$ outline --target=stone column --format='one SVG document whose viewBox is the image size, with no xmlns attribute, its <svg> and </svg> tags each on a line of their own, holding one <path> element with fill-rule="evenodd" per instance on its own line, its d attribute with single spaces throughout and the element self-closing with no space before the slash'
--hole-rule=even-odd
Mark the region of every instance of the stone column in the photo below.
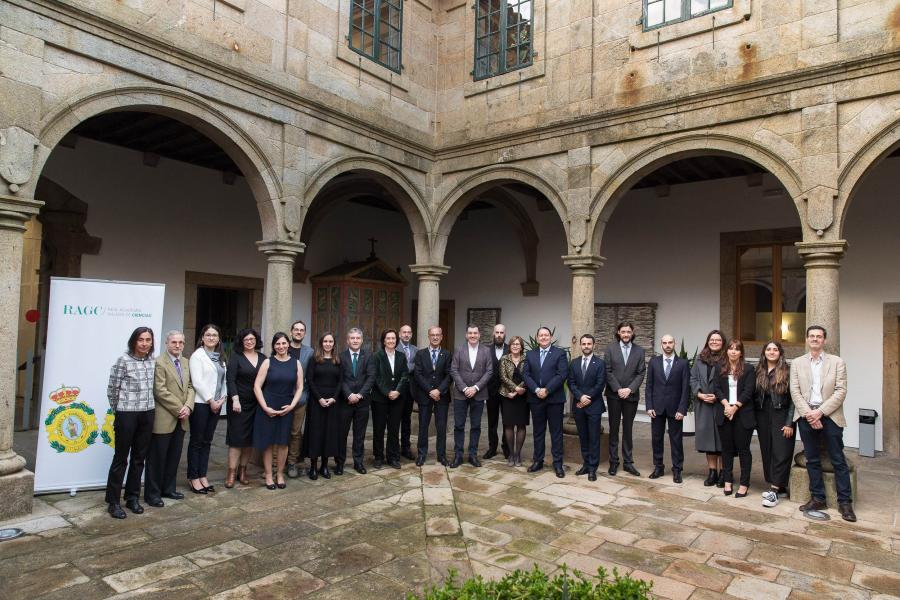
<svg viewBox="0 0 900 600">
<path fill-rule="evenodd" d="M 597 271 L 603 264 L 605 258 L 594 255 L 567 255 L 562 257 L 564 264 L 568 265 L 572 271 L 572 311 L 571 316 L 572 334 L 571 345 L 573 355 L 578 355 L 578 339 L 585 333 L 594 333 L 595 278 Z"/>
<path fill-rule="evenodd" d="M 799 242 L 796 246 L 805 263 L 807 283 L 806 320 L 807 326 L 815 324 L 825 327 L 827 331 L 826 350 L 836 354 L 840 352 L 839 314 L 839 265 L 847 246 L 846 240 Z"/>
<path fill-rule="evenodd" d="M 268 346 L 271 336 L 278 331 L 287 332 L 293 319 L 292 305 L 293 269 L 296 256 L 304 251 L 305 245 L 299 242 L 277 240 L 256 242 L 259 250 L 267 256 L 267 269 L 264 292 L 263 315 L 263 345 Z"/>
<path fill-rule="evenodd" d="M 0 194 L 0 255 L 3 259 L 0 263 L 0 338 L 3 342 L 0 346 L 0 521 L 30 513 L 34 491 L 34 474 L 24 469 L 26 461 L 13 450 L 16 387 L 17 345 L 21 279 L 23 255 L 23 234 L 26 222 L 39 212 L 42 202 Z"/>
<path fill-rule="evenodd" d="M 410 270 L 417 275 L 419 281 L 417 325 L 416 340 L 419 347 L 426 347 L 428 342 L 427 332 L 429 328 L 439 323 L 440 296 L 439 287 L 440 278 L 449 272 L 450 267 L 444 265 L 430 264 L 410 264 Z"/>
</svg>

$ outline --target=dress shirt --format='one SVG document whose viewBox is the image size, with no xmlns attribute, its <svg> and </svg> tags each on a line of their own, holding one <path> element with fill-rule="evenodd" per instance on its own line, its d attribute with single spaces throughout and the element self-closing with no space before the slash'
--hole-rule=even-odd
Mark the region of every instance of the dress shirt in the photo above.
<svg viewBox="0 0 900 600">
<path fill-rule="evenodd" d="M 582 363 L 581 367 L 583 376 L 585 375 L 588 367 L 589 366 L 591 357 L 589 356 L 583 356 L 582 359 Z"/>
<path fill-rule="evenodd" d="M 737 389 L 738 385 L 738 379 L 733 375 L 728 375 L 729 387 L 729 400 L 728 398 L 729 405 L 733 406 L 737 404 L 738 393 Z"/>
<path fill-rule="evenodd" d="M 503 354 L 503 349 L 504 351 L 503 345 L 498 346 L 494 344 L 494 347 L 495 355 L 498 360 L 502 358 Z"/>
<path fill-rule="evenodd" d="M 111 367 L 107 393 L 110 406 L 113 412 L 134 412 L 147 411 L 155 408 L 153 392 L 155 364 L 152 356 L 148 355 L 142 358 L 126 353 L 118 358 L 115 364 Z"/>
<path fill-rule="evenodd" d="M 627 344 L 620 342 L 620 346 L 622 353 L 624 361 L 627 363 L 632 347 L 632 343 L 630 342 Z"/>
<path fill-rule="evenodd" d="M 673 362 L 673 356 L 669 356 L 663 355 L 664 375 L 666 381 L 670 375 Z"/>
<path fill-rule="evenodd" d="M 825 352 L 821 352 L 817 360 L 814 356 L 810 356 L 811 370 L 811 391 L 809 404 L 811 408 L 817 408 L 823 403 L 822 392 L 822 370 L 824 363 Z"/>
<path fill-rule="evenodd" d="M 477 343 L 474 347 L 469 343 L 468 348 L 469 360 L 471 368 L 474 370 L 476 364 L 479 345 Z"/>
<path fill-rule="evenodd" d="M 396 353 L 387 351 L 385 353 L 389 362 L 392 374 L 394 372 L 395 368 L 395 357 Z"/>
</svg>

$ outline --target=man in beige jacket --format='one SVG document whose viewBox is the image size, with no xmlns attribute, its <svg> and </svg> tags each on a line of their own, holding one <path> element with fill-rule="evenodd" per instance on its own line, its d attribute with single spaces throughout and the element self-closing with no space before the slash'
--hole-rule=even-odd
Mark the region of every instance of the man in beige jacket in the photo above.
<svg viewBox="0 0 900 600">
<path fill-rule="evenodd" d="M 843 429 L 846 425 L 842 407 L 847 391 L 847 377 L 845 363 L 840 357 L 824 353 L 824 347 L 827 333 L 823 326 L 813 325 L 807 328 L 807 342 L 810 352 L 792 361 L 790 373 L 790 389 L 800 436 L 803 442 L 810 484 L 811 500 L 800 507 L 803 512 L 826 509 L 825 489 L 821 466 L 820 449 L 823 440 L 834 469 L 839 512 L 844 520 L 854 522 L 856 517 L 852 507 L 852 492 L 848 465 L 843 450 Z"/>
</svg>

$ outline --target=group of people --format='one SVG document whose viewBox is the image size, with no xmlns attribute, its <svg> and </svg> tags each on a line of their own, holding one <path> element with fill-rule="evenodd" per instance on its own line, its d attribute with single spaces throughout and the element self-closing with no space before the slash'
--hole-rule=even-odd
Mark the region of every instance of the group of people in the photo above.
<svg viewBox="0 0 900 600">
<path fill-rule="evenodd" d="M 121 505 L 123 480 L 125 506 L 135 514 L 144 512 L 139 500 L 141 474 L 145 471 L 144 501 L 154 507 L 164 506 L 163 498 L 183 499 L 175 485 L 185 432 L 189 429 L 187 480 L 191 492 L 204 495 L 216 491 L 207 478 L 210 447 L 222 407 L 227 415 L 228 468 L 224 486 L 249 485 L 247 469 L 255 448 L 261 453 L 267 489 L 285 489 L 285 477 L 300 477 L 304 458 L 310 459 L 309 479 L 343 474 L 351 430 L 353 469 L 365 475 L 364 443 L 370 412 L 373 420 L 373 466 L 401 468 L 400 457 L 426 464 L 432 418 L 436 429 L 436 462 L 454 469 L 465 461 L 478 468 L 482 413 L 487 404 L 488 448 L 481 458 L 490 460 L 502 450 L 509 466 L 519 466 L 528 424 L 533 425 L 533 453 L 528 473 L 544 469 L 546 431 L 550 429 L 552 470 L 563 479 L 563 422 L 567 385 L 583 461 L 576 473 L 595 482 L 600 460 L 601 416 L 609 410 L 609 476 L 616 476 L 621 458 L 624 472 L 640 477 L 633 460 L 633 426 L 645 377 L 646 408 L 652 424 L 653 480 L 664 475 L 664 438 L 668 430 L 674 483 L 682 483 L 683 457 L 682 426 L 690 403 L 694 405 L 697 450 L 706 454 L 709 472 L 703 485 L 723 488 L 724 494 L 747 497 L 752 463 L 750 444 L 754 428 L 758 430 L 765 478 L 771 488 L 763 493 L 763 505 L 773 507 L 787 490 L 796 426 L 805 447 L 812 499 L 801 510 L 824 509 L 824 487 L 818 446 L 823 441 L 835 470 L 839 509 L 844 519 L 854 521 L 848 468 L 842 452 L 843 402 L 846 392 L 846 371 L 841 358 L 824 353 L 825 329 L 814 325 L 806 331 L 810 352 L 788 365 L 780 342 L 767 342 L 756 368 L 746 362 L 741 340 L 727 341 L 722 331 L 711 331 L 693 365 L 675 353 L 675 338 L 665 334 L 660 341 L 662 353 L 647 361 L 630 322 L 620 323 L 602 358 L 595 353 L 595 337 L 585 333 L 579 340 L 580 355 L 570 360 L 566 351 L 553 344 L 551 330 L 540 326 L 530 351 L 520 335 L 506 341 L 506 327 L 495 325 L 490 344 L 481 344 L 479 326 L 467 326 L 465 344 L 451 352 L 442 347 L 443 331 L 435 325 L 428 330 L 428 347 L 416 348 L 409 325 L 381 332 L 379 351 L 365 350 L 361 329 L 348 330 L 345 349 L 339 353 L 334 333 L 322 333 L 314 348 L 303 344 L 307 325 L 297 320 L 289 333 L 274 334 L 269 357 L 263 354 L 259 332 L 249 328 L 238 333 L 234 351 L 226 362 L 219 327 L 205 325 L 190 360 L 184 356 L 184 335 L 176 330 L 166 334 L 165 351 L 153 361 L 154 333 L 147 327 L 136 328 L 128 342 L 128 349 L 112 367 L 107 395 L 114 415 L 115 449 L 105 497 L 113 518 L 126 518 Z M 418 404 L 419 433 L 415 455 L 411 443 L 412 403 Z M 452 458 L 448 461 L 446 440 L 450 405 L 454 414 Z M 739 488 L 734 489 L 734 457 L 740 460 Z M 502 416 L 502 440 L 497 432 Z"/>
</svg>

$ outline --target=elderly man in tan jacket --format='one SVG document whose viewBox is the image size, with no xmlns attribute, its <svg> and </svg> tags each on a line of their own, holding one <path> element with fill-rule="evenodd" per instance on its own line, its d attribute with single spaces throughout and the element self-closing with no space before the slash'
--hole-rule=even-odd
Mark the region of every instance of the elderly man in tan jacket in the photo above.
<svg viewBox="0 0 900 600">
<path fill-rule="evenodd" d="M 846 425 L 842 407 L 847 391 L 847 377 L 845 363 L 840 357 L 824 353 L 824 346 L 827 333 L 823 326 L 814 325 L 807 328 L 807 342 L 810 352 L 791 361 L 790 389 L 800 436 L 803 442 L 810 484 L 811 500 L 800 507 L 802 512 L 826 509 L 824 481 L 821 468 L 820 447 L 823 440 L 834 469 L 839 512 L 844 520 L 854 522 L 856 517 L 852 507 L 852 492 L 848 465 L 843 450 L 843 429 Z"/>
</svg>

